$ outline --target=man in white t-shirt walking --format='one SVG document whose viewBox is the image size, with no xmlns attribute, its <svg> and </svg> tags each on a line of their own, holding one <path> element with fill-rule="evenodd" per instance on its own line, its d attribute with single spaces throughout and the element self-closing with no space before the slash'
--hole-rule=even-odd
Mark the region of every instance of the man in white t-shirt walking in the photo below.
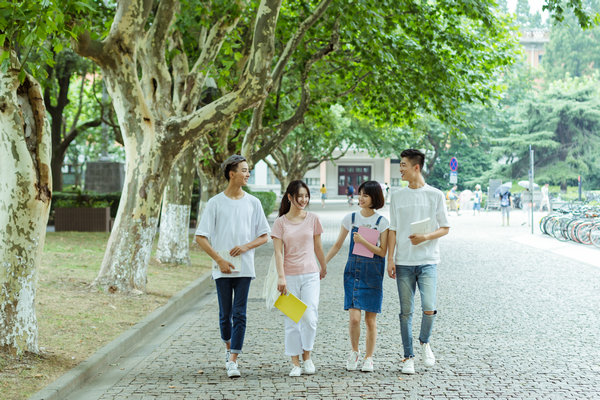
<svg viewBox="0 0 600 400">
<path fill-rule="evenodd" d="M 403 180 L 408 182 L 408 186 L 392 193 L 390 205 L 390 223 L 388 241 L 388 253 L 387 270 L 390 277 L 396 279 L 401 309 L 400 318 L 401 333 L 404 355 L 402 373 L 415 374 L 412 335 L 412 321 L 415 291 L 417 284 L 421 295 L 423 313 L 419 338 L 424 365 L 429 368 L 435 364 L 435 358 L 429 344 L 436 312 L 437 265 L 440 261 L 438 239 L 450 232 L 444 194 L 439 190 L 426 184 L 422 174 L 425 156 L 421 151 L 414 149 L 406 149 L 401 154 L 400 170 Z M 421 227 L 426 226 L 420 233 L 412 233 L 411 224 L 416 222 Z"/>
<path fill-rule="evenodd" d="M 219 306 L 219 320 L 221 337 L 226 346 L 226 369 L 229 377 L 240 377 L 237 359 L 242 350 L 246 326 L 246 311 L 250 281 L 255 278 L 254 257 L 254 249 L 267 242 L 270 229 L 259 200 L 241 189 L 247 184 L 250 174 L 248 165 L 245 158 L 239 155 L 232 155 L 221 166 L 228 183 L 227 189 L 208 200 L 196 232 L 196 243 L 214 260 L 212 274 L 216 284 Z"/>
</svg>

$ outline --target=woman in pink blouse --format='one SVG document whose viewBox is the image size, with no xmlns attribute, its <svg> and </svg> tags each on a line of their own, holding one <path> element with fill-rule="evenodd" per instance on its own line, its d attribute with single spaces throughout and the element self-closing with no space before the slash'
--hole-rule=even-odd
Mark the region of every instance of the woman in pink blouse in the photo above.
<svg viewBox="0 0 600 400">
<path fill-rule="evenodd" d="M 283 293 L 290 292 L 307 304 L 307 309 L 298 323 L 285 316 L 285 354 L 291 357 L 293 366 L 289 376 L 299 376 L 303 374 L 315 374 L 315 368 L 311 355 L 315 340 L 318 317 L 318 310 L 320 287 L 320 280 L 326 276 L 326 265 L 321 240 L 322 227 L 317 216 L 305 210 L 310 200 L 310 193 L 306 184 L 300 180 L 295 180 L 289 184 L 283 197 L 279 211 L 279 217 L 275 220 L 271 234 L 273 239 L 278 277 L 278 290 Z M 300 364 L 300 355 L 302 355 L 303 365 Z M 319 260 L 320 268 L 314 256 Z"/>
</svg>

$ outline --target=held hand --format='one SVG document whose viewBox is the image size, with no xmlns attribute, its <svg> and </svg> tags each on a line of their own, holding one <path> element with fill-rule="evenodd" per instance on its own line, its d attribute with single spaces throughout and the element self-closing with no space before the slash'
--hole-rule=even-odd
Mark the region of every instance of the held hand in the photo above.
<svg viewBox="0 0 600 400">
<path fill-rule="evenodd" d="M 283 294 L 287 294 L 287 289 L 285 277 L 279 277 L 277 283 L 277 290 Z"/>
<path fill-rule="evenodd" d="M 234 257 L 238 256 L 244 253 L 249 250 L 248 246 L 246 245 L 239 245 L 241 246 L 236 246 L 230 250 L 229 254 Z"/>
<path fill-rule="evenodd" d="M 388 262 L 387 264 L 387 268 L 388 276 L 393 279 L 397 278 L 396 277 L 396 267 L 394 263 L 392 262 Z"/>
<path fill-rule="evenodd" d="M 327 271 L 326 267 L 322 267 L 320 271 L 320 279 L 326 278 L 325 277 L 327 273 Z"/>
<path fill-rule="evenodd" d="M 420 234 L 414 234 L 409 236 L 410 242 L 411 240 L 412 245 L 417 245 L 427 240 L 424 235 Z"/>
<path fill-rule="evenodd" d="M 357 232 L 356 231 L 353 235 L 354 242 L 361 243 L 361 244 L 365 244 L 366 242 L 366 240 Z"/>
<path fill-rule="evenodd" d="M 217 262 L 222 273 L 227 274 L 228 274 L 232 273 L 235 268 L 232 264 L 223 259 L 221 259 L 221 260 Z"/>
</svg>

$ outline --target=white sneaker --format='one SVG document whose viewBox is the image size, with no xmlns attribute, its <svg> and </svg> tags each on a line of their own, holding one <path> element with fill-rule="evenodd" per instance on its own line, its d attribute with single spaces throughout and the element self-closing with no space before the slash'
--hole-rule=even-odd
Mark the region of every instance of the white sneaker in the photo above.
<svg viewBox="0 0 600 400">
<path fill-rule="evenodd" d="M 421 346 L 423 362 L 426 368 L 427 367 L 433 367 L 435 363 L 435 357 L 431 349 L 431 347 L 429 343 L 425 343 L 421 345 Z"/>
<path fill-rule="evenodd" d="M 297 377 L 301 376 L 302 372 L 302 368 L 299 366 L 294 365 L 292 369 L 289 374 L 290 377 Z"/>
<path fill-rule="evenodd" d="M 374 368 L 372 357 L 367 357 L 364 361 L 362 366 L 361 371 L 366 372 L 373 372 Z"/>
<path fill-rule="evenodd" d="M 235 377 L 239 377 L 241 376 L 240 371 L 239 371 L 237 362 L 229 361 L 228 361 L 226 365 L 228 378 L 229 377 L 231 378 Z"/>
<path fill-rule="evenodd" d="M 316 370 L 314 364 L 311 359 L 307 359 L 309 360 L 304 360 L 302 368 L 302 373 L 305 374 L 310 375 L 315 374 Z"/>
<path fill-rule="evenodd" d="M 413 358 L 403 359 L 403 364 L 401 372 L 404 374 L 414 374 L 415 372 L 414 364 L 414 360 Z"/>
<path fill-rule="evenodd" d="M 346 367 L 347 371 L 354 371 L 357 369 L 359 360 L 360 352 L 358 351 L 351 351 L 351 352 L 347 360 Z"/>
</svg>

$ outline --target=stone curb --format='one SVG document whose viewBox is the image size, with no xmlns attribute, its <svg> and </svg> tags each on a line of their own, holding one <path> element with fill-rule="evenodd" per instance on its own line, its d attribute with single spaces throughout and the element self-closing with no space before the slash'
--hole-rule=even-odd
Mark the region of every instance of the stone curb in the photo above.
<svg viewBox="0 0 600 400">
<path fill-rule="evenodd" d="M 29 400 L 57 400 L 66 398 L 72 392 L 106 368 L 109 364 L 132 349 L 154 330 L 171 320 L 198 300 L 213 285 L 210 271 L 171 298 L 166 304 L 160 307 L 147 316 L 141 321 L 96 352 L 92 356 L 64 374 L 56 380 L 29 398 Z"/>
</svg>

